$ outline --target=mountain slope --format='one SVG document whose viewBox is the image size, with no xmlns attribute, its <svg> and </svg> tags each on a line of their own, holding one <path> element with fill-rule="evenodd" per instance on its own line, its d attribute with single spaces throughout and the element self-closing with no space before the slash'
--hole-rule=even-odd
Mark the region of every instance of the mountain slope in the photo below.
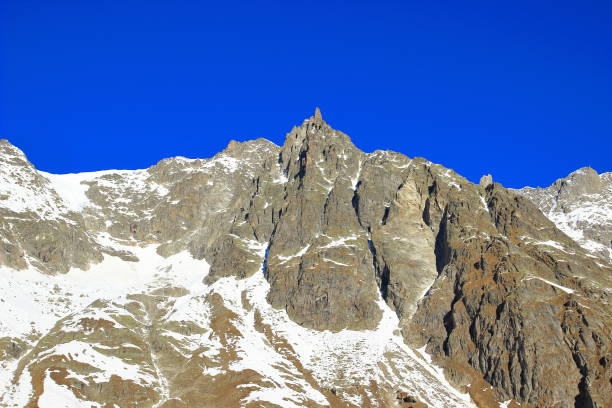
<svg viewBox="0 0 612 408">
<path fill-rule="evenodd" d="M 610 264 L 592 255 L 557 228 L 533 203 L 498 184 L 475 185 L 443 166 L 388 151 L 360 152 L 346 135 L 329 127 L 318 112 L 288 134 L 282 148 L 262 139 L 230 145 L 211 160 L 169 158 L 146 170 L 53 175 L 37 171 L 20 151 L 6 142 L 0 143 L 0 194 L 2 299 L 1 314 L 16 318 L 0 322 L 1 406 L 237 407 L 304 406 L 360 407 L 425 406 L 516 406 L 604 406 L 610 393 L 609 310 Z"/>
<path fill-rule="evenodd" d="M 527 187 L 514 191 L 528 198 L 564 232 L 590 252 L 612 263 L 612 173 L 605 173 L 599 174 L 591 168 L 586 167 L 578 170 L 563 178 L 556 181 L 551 186 L 544 188 L 535 188 Z"/>
</svg>

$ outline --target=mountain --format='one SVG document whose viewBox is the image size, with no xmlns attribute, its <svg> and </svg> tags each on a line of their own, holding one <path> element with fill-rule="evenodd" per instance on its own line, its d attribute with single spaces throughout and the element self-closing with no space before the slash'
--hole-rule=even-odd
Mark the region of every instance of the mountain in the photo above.
<svg viewBox="0 0 612 408">
<path fill-rule="evenodd" d="M 0 141 L 0 256 L 0 406 L 8 407 L 498 407 L 605 407 L 612 392 L 610 380 L 610 261 L 591 252 L 557 226 L 529 199 L 486 178 L 477 186 L 444 166 L 389 151 L 361 152 L 346 135 L 330 127 L 318 111 L 288 133 L 283 147 L 262 139 L 241 143 L 233 142 L 211 159 L 170 158 L 144 170 L 55 175 L 37 171 L 21 151 L 7 141 Z M 608 194 L 591 197 L 593 209 Z"/>
<path fill-rule="evenodd" d="M 555 223 L 557 227 L 594 255 L 601 257 L 609 263 L 612 259 L 612 172 L 599 174 L 591 168 L 584 167 L 557 181 L 547 188 L 535 188 L 527 187 L 514 191 L 528 198 L 550 219 Z"/>
</svg>

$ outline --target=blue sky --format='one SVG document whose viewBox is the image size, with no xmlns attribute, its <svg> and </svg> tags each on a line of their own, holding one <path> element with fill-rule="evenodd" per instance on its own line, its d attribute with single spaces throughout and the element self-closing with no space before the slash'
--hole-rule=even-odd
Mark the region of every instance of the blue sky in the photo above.
<svg viewBox="0 0 612 408">
<path fill-rule="evenodd" d="M 0 10 L 0 135 L 22 148 L 39 169 L 58 173 L 120 168 L 145 168 L 168 156 L 209 157 L 225 147 L 230 139 L 245 140 L 263 137 L 282 145 L 285 133 L 320 106 L 327 122 L 350 135 L 362 150 L 389 149 L 438 162 L 475 181 L 486 172 L 507 186 L 545 185 L 586 164 L 601 172 L 612 170 L 612 3 L 608 1 L 515 1 L 511 2 L 435 1 L 243 1 L 92 1 L 4 0 Z"/>
</svg>

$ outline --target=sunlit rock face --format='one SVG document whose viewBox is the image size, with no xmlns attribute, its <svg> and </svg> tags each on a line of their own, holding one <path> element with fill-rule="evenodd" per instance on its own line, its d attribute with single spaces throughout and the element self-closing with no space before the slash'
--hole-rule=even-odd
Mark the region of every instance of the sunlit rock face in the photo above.
<svg viewBox="0 0 612 408">
<path fill-rule="evenodd" d="M 21 151 L 4 140 L 0 146 L 0 407 L 523 407 L 605 407 L 610 397 L 610 258 L 606 241 L 610 239 L 610 176 L 584 168 L 544 189 L 507 190 L 488 176 L 476 185 L 443 166 L 390 151 L 363 152 L 354 146 L 348 136 L 327 124 L 319 111 L 289 132 L 282 147 L 262 139 L 242 143 L 232 142 L 212 159 L 170 158 L 144 170 L 55 175 L 37 171 Z"/>
</svg>

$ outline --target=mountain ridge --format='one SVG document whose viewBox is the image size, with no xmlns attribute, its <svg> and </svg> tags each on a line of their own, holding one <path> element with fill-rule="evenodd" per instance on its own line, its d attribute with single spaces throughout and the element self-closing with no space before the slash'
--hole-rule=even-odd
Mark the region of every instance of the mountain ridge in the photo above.
<svg viewBox="0 0 612 408">
<path fill-rule="evenodd" d="M 565 177 L 558 179 L 548 187 L 526 187 L 514 191 L 532 200 L 542 211 L 549 218 L 565 233 L 592 253 L 612 262 L 612 201 L 608 198 L 612 196 L 612 172 L 598 174 L 595 170 L 587 166 L 574 171 Z"/>
<path fill-rule="evenodd" d="M 585 250 L 559 229 L 531 201 L 495 183 L 478 186 L 442 166 L 389 151 L 361 152 L 346 135 L 328 126 L 319 112 L 289 132 L 282 147 L 264 139 L 231 143 L 211 159 L 168 158 L 144 170 L 98 172 L 47 178 L 26 161 L 15 162 L 15 148 L 0 145 L 0 193 L 17 185 L 19 193 L 0 202 L 0 264 L 8 277 L 3 313 L 21 317 L 14 326 L 0 327 L 1 364 L 12 373 L 0 402 L 8 406 L 51 406 L 48 399 L 64 395 L 74 407 L 87 401 L 92 406 L 274 406 L 500 406 L 603 406 L 609 388 L 605 326 L 609 320 L 608 292 L 611 266 Z M 47 298 L 25 302 L 10 295 L 15 291 L 35 297 L 34 289 Z M 94 288 L 85 278 L 88 269 L 98 283 L 107 276 L 109 287 Z M 40 323 L 21 321 L 29 315 L 39 317 Z M 58 310 L 57 321 L 48 310 Z M 547 370 L 537 362 L 547 359 Z"/>
</svg>

